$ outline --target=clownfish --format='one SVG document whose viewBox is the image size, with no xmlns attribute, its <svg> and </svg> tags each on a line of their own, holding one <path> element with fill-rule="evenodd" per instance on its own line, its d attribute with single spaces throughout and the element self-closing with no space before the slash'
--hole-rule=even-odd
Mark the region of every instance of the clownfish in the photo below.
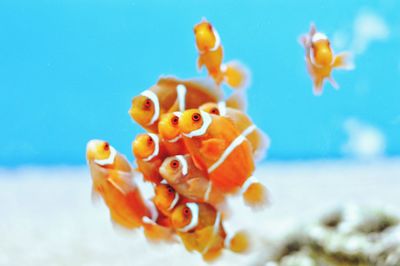
<svg viewBox="0 0 400 266">
<path fill-rule="evenodd" d="M 178 125 L 179 121 L 180 112 L 172 112 L 174 113 L 163 114 L 158 124 L 158 129 L 159 135 L 163 141 L 163 142 L 168 154 L 171 155 L 186 154 L 187 152 L 186 148 L 183 141 Z"/>
<path fill-rule="evenodd" d="M 223 50 L 219 34 L 215 28 L 205 18 L 202 21 L 194 26 L 194 31 L 196 46 L 199 55 L 197 63 L 197 66 L 199 70 L 204 66 L 207 68 L 209 75 L 215 80 L 218 85 L 224 81 L 231 87 L 235 89 L 240 89 L 246 87 L 249 82 L 249 72 L 239 61 L 233 61 L 223 64 Z"/>
<path fill-rule="evenodd" d="M 159 173 L 159 168 L 164 160 L 168 155 L 165 148 L 163 143 L 160 139 L 158 135 L 153 133 L 138 134 L 136 138 L 132 143 L 132 151 L 136 159 L 136 163 L 138 167 L 138 169 L 143 175 L 144 180 L 157 184 L 161 182 L 162 178 Z"/>
<path fill-rule="evenodd" d="M 178 111 L 183 111 L 190 108 L 196 108 L 202 104 L 208 102 L 219 102 L 223 97 L 223 90 L 217 86 L 213 80 L 209 79 L 196 79 L 182 80 L 172 77 L 161 77 L 155 85 L 141 93 L 132 99 L 132 104 L 128 112 L 133 120 L 139 124 L 146 130 L 153 133 L 158 133 L 158 122 L 163 114 Z"/>
<path fill-rule="evenodd" d="M 96 197 L 101 196 L 109 209 L 111 217 L 114 223 L 125 228 L 130 229 L 138 228 L 143 225 L 142 218 L 151 216 L 151 211 L 143 198 L 139 189 L 132 179 L 132 170 L 130 165 L 126 158 L 115 150 L 108 142 L 100 140 L 92 140 L 87 143 L 86 156 L 93 182 L 92 196 Z"/>
<path fill-rule="evenodd" d="M 249 248 L 249 240 L 247 234 L 243 232 L 238 232 L 232 237 L 227 236 L 222 223 L 222 215 L 211 205 L 204 203 L 187 202 L 189 203 L 181 204 L 174 209 L 171 218 L 172 225 L 181 239 L 185 247 L 189 251 L 196 251 L 200 253 L 205 261 L 211 261 L 217 259 L 221 255 L 224 248 L 229 249 L 234 252 L 241 253 L 246 252 Z"/>
<path fill-rule="evenodd" d="M 217 188 L 212 186 L 212 182 L 208 178 L 206 173 L 196 167 L 190 155 L 177 155 L 175 156 L 167 157 L 162 164 L 159 170 L 161 175 L 168 183 L 171 186 L 180 194 L 191 200 L 199 202 L 206 202 L 216 206 L 218 205 L 223 207 L 224 199 L 223 193 Z"/>
<path fill-rule="evenodd" d="M 170 217 L 175 207 L 179 206 L 178 205 L 187 201 L 187 199 L 179 194 L 171 185 L 163 183 L 162 183 L 155 186 L 155 195 L 153 199 L 153 201 L 155 205 L 160 212 L 167 217 Z"/>
<path fill-rule="evenodd" d="M 179 126 L 184 139 L 185 144 L 196 166 L 201 169 L 207 172 L 209 179 L 212 181 L 213 185 L 225 193 L 236 193 L 241 187 L 244 200 L 246 204 L 252 207 L 259 207 L 265 204 L 267 200 L 267 192 L 265 187 L 260 183 L 255 181 L 252 175 L 255 169 L 255 164 L 251 146 L 249 142 L 238 130 L 230 119 L 222 116 L 218 116 L 196 109 L 191 109 L 182 113 L 182 115 L 179 120 Z M 246 192 L 253 191 L 250 193 Z"/>
<path fill-rule="evenodd" d="M 323 83 L 326 78 L 336 90 L 340 87 L 338 85 L 331 75 L 332 70 L 337 68 L 341 69 L 350 70 L 354 68 L 354 65 L 350 62 L 351 54 L 348 52 L 343 52 L 335 55 L 330 45 L 330 42 L 327 36 L 323 33 L 317 32 L 316 27 L 312 23 L 309 33 L 301 37 L 300 40 L 305 49 L 306 55 L 305 59 L 306 61 L 307 69 L 313 81 L 313 90 L 315 95 L 321 95 L 323 90 Z"/>
<path fill-rule="evenodd" d="M 206 112 L 211 114 L 224 116 L 230 118 L 233 122 L 235 126 L 239 131 L 241 135 L 245 137 L 250 142 L 255 160 L 258 161 L 262 160 L 265 156 L 266 152 L 270 145 L 270 141 L 268 136 L 253 123 L 248 115 L 241 111 L 233 108 L 227 107 L 225 102 L 218 103 L 207 103 L 199 107 L 199 109 Z"/>
</svg>

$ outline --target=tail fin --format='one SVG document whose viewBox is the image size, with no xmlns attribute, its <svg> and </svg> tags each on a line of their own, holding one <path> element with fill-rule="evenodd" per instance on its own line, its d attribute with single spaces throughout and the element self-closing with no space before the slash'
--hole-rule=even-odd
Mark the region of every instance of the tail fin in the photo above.
<svg viewBox="0 0 400 266">
<path fill-rule="evenodd" d="M 352 54 L 348 52 L 342 52 L 344 53 L 340 53 L 334 57 L 333 66 L 335 68 L 338 68 L 346 70 L 353 70 L 355 67 L 353 61 Z"/>
<path fill-rule="evenodd" d="M 256 162 L 260 162 L 263 158 L 264 159 L 270 146 L 271 141 L 269 137 L 269 136 L 259 129 L 256 129 L 257 133 L 257 136 L 259 140 L 259 144 L 257 148 L 254 153 L 254 158 Z"/>
<path fill-rule="evenodd" d="M 239 231 L 231 238 L 229 244 L 229 248 L 232 252 L 239 253 L 243 253 L 247 252 L 250 248 L 250 242 L 248 234 L 244 231 Z"/>
<path fill-rule="evenodd" d="M 240 110 L 244 112 L 246 112 L 247 108 L 247 95 L 245 91 L 243 90 L 239 90 L 241 91 L 236 91 L 229 96 L 226 100 L 226 106 L 232 108 Z"/>
<path fill-rule="evenodd" d="M 231 61 L 221 66 L 221 70 L 223 73 L 225 82 L 232 88 L 235 89 L 243 89 L 248 87 L 250 83 L 250 72 L 243 64 L 238 61 Z"/>
<path fill-rule="evenodd" d="M 268 192 L 265 186 L 262 184 L 256 181 L 251 180 L 250 182 L 252 182 L 246 187 L 246 183 L 244 184 L 244 188 L 243 197 L 245 204 L 255 209 L 264 207 L 268 202 Z"/>
</svg>

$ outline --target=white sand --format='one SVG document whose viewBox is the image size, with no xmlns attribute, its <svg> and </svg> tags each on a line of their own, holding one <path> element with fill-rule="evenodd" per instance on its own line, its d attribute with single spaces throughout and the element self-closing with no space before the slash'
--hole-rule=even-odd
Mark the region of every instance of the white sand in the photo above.
<svg viewBox="0 0 400 266">
<path fill-rule="evenodd" d="M 19 265 L 85 265 L 89 266 L 102 265 L 205 265 L 199 255 L 186 252 L 181 245 L 152 245 L 146 242 L 141 232 L 129 232 L 113 228 L 106 209 L 102 202 L 92 205 L 90 194 L 91 181 L 86 168 L 26 168 L 18 170 L 0 170 L 0 265 Z M 272 163 L 260 167 L 256 174 L 271 191 L 272 203 L 269 208 L 255 213 L 243 206 L 240 199 L 233 199 L 232 204 L 234 214 L 230 222 L 233 228 L 243 228 L 251 231 L 255 243 L 254 251 L 247 255 L 235 255 L 227 251 L 222 258 L 212 265 L 262 265 L 271 244 L 285 233 L 312 219 L 334 207 L 350 203 L 362 204 L 367 206 L 393 208 L 395 212 L 400 213 L 400 159 L 390 159 L 372 163 L 338 162 Z"/>
</svg>

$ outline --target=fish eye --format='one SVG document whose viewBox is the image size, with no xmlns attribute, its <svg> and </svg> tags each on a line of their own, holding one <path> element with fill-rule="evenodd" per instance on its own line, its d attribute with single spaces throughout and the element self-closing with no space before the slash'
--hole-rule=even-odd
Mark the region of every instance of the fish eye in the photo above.
<svg viewBox="0 0 400 266">
<path fill-rule="evenodd" d="M 178 168 L 179 166 L 180 165 L 178 160 L 172 160 L 170 163 L 170 167 L 174 169 Z"/>
<path fill-rule="evenodd" d="M 167 188 L 169 193 L 175 193 L 174 189 L 170 186 L 168 184 Z"/>
<path fill-rule="evenodd" d="M 147 110 L 150 109 L 151 105 L 151 100 L 150 99 L 146 99 L 143 106 L 143 109 Z"/>
<path fill-rule="evenodd" d="M 217 115 L 219 115 L 220 114 L 218 109 L 219 108 L 215 107 L 211 109 L 211 113 Z"/>
<path fill-rule="evenodd" d="M 208 24 L 208 28 L 211 32 L 212 30 L 212 25 L 210 24 Z"/>
<path fill-rule="evenodd" d="M 106 151 L 108 151 L 110 148 L 110 146 L 108 142 L 105 142 L 103 149 Z"/>
<path fill-rule="evenodd" d="M 148 136 L 148 137 L 147 141 L 148 145 L 152 145 L 153 144 L 153 140 L 151 136 Z"/>
<path fill-rule="evenodd" d="M 190 209 L 187 207 L 186 206 L 183 210 L 183 213 L 185 217 L 188 217 L 190 213 Z"/>
<path fill-rule="evenodd" d="M 192 116 L 192 120 L 195 122 L 197 122 L 201 119 L 201 115 L 198 113 L 194 113 Z"/>
<path fill-rule="evenodd" d="M 172 126 L 173 125 L 175 126 L 178 125 L 179 119 L 177 116 L 173 116 L 171 119 Z"/>
</svg>

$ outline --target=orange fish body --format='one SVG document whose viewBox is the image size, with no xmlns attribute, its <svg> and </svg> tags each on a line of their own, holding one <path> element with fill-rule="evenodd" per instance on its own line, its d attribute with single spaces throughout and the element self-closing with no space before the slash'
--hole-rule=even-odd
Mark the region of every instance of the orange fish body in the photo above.
<svg viewBox="0 0 400 266">
<path fill-rule="evenodd" d="M 198 202 L 206 202 L 216 206 L 224 203 L 224 196 L 218 188 L 212 186 L 212 182 L 208 178 L 206 173 L 196 167 L 190 155 L 177 155 L 166 158 L 160 168 L 160 173 L 165 180 L 180 194 L 191 200 Z"/>
<path fill-rule="evenodd" d="M 196 24 L 194 28 L 194 32 L 196 45 L 199 55 L 197 63 L 198 70 L 204 66 L 206 67 L 210 76 L 214 79 L 217 84 L 221 84 L 224 80 L 231 88 L 242 88 L 246 85 L 248 77 L 248 72 L 245 67 L 235 60 L 223 65 L 223 49 L 219 35 L 215 28 L 207 20 L 203 19 L 200 23 Z"/>
<path fill-rule="evenodd" d="M 324 80 L 327 79 L 335 89 L 340 88 L 334 79 L 333 79 L 331 74 L 333 69 L 339 68 L 350 70 L 354 67 L 350 62 L 350 53 L 346 52 L 335 55 L 330 45 L 330 41 L 326 35 L 317 31 L 314 25 L 312 25 L 309 33 L 301 38 L 301 41 L 306 51 L 306 58 L 305 58 L 308 71 L 313 80 L 314 95 L 318 95 L 322 94 Z"/>
<path fill-rule="evenodd" d="M 171 112 L 180 111 L 190 108 L 196 108 L 202 104 L 208 102 L 217 102 L 223 98 L 223 92 L 211 79 L 198 79 L 180 80 L 173 77 L 163 77 L 158 80 L 157 84 L 133 98 L 131 107 L 129 111 L 130 116 L 145 129 L 150 132 L 157 133 L 159 120 L 163 114 Z"/>
<path fill-rule="evenodd" d="M 224 248 L 228 248 L 235 252 L 242 253 L 248 249 L 248 245 L 247 236 L 243 235 L 239 238 L 237 234 L 231 239 L 227 239 L 227 235 L 222 224 L 222 216 L 213 206 L 205 203 L 197 203 L 189 202 L 184 204 L 181 204 L 174 209 L 171 217 L 172 225 L 175 229 L 180 237 L 187 250 L 192 251 L 196 251 L 202 254 L 204 260 L 209 261 L 215 260 L 221 255 Z"/>
<path fill-rule="evenodd" d="M 158 124 L 158 131 L 160 136 L 169 155 L 173 155 L 186 154 L 187 150 L 183 141 L 182 136 L 180 133 L 178 122 L 179 124 L 179 120 L 180 112 L 174 112 L 172 113 L 168 113 L 163 115 L 160 120 Z"/>
<path fill-rule="evenodd" d="M 265 155 L 267 149 L 268 149 L 270 141 L 266 134 L 256 127 L 248 115 L 243 112 L 239 110 L 228 107 L 224 104 L 209 103 L 202 105 L 199 109 L 211 114 L 224 116 L 230 118 L 241 135 L 245 136 L 250 143 L 252 148 L 253 154 L 256 161 L 260 161 Z"/>
<path fill-rule="evenodd" d="M 135 157 L 138 169 L 143 175 L 144 180 L 157 184 L 161 182 L 162 178 L 159 173 L 159 168 L 164 160 L 168 155 L 165 148 L 163 143 L 160 139 L 159 136 L 153 133 L 148 133 L 146 134 L 139 134 L 133 142 L 132 145 L 132 150 Z"/>
<path fill-rule="evenodd" d="M 117 224 L 125 228 L 132 229 L 142 226 L 142 218 L 151 214 L 147 207 L 138 187 L 131 181 L 132 175 L 131 168 L 127 160 L 105 141 L 93 140 L 87 144 L 87 158 L 93 182 L 93 191 L 94 195 L 100 195 L 109 209 L 112 220 Z"/>
<path fill-rule="evenodd" d="M 255 166 L 250 143 L 242 136 L 231 120 L 225 117 L 212 115 L 196 109 L 184 111 L 179 121 L 179 126 L 183 135 L 185 144 L 197 167 L 207 172 L 210 179 L 217 188 L 224 192 L 234 192 L 243 185 L 243 184 L 253 173 Z"/>
</svg>

